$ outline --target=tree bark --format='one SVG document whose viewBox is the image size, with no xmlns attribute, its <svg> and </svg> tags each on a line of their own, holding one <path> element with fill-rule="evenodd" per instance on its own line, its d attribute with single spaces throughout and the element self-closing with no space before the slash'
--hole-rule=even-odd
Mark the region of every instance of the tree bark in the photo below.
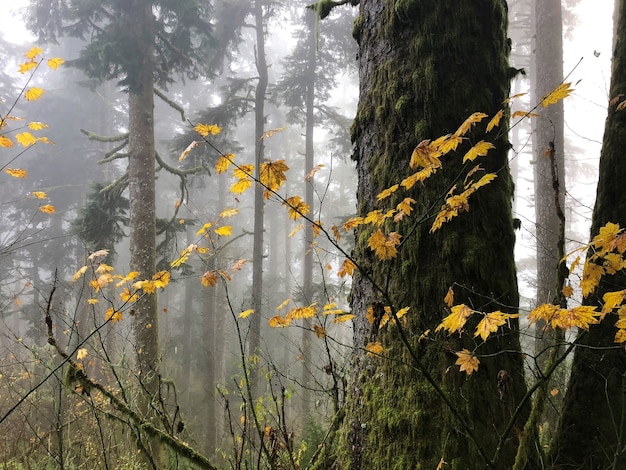
<svg viewBox="0 0 626 470">
<path fill-rule="evenodd" d="M 610 313 L 599 325 L 591 326 L 589 333 L 581 332 L 578 339 L 580 345 L 575 352 L 569 384 L 566 394 L 558 433 L 552 452 L 555 468 L 615 469 L 626 468 L 626 457 L 624 453 L 626 438 L 626 407 L 624 402 L 626 386 L 626 354 L 623 348 L 614 343 L 616 315 Z M 623 188 L 626 171 L 624 152 L 626 145 L 626 114 L 614 106 L 609 107 L 600 159 L 599 178 L 592 222 L 591 235 L 592 239 L 607 222 L 618 223 L 622 228 L 626 227 L 626 193 Z M 613 57 L 610 99 L 626 92 L 626 12 L 620 0 L 615 47 Z M 598 289 L 584 301 L 589 305 L 600 305 L 603 294 L 608 291 L 615 291 L 626 287 L 626 275 L 621 273 L 603 278 Z"/>
<path fill-rule="evenodd" d="M 376 339 L 382 342 L 385 358 L 367 356 L 357 349 L 345 413 L 333 459 L 338 468 L 362 469 L 397 468 L 436 468 L 443 458 L 452 468 L 511 468 L 517 441 L 514 433 L 500 437 L 525 389 L 516 322 L 480 347 L 476 341 L 432 333 L 446 314 L 444 299 L 449 287 L 454 286 L 455 301 L 483 311 L 517 311 L 518 297 L 513 255 L 514 237 L 511 214 L 512 185 L 508 168 L 506 131 L 486 136 L 496 146 L 480 164 L 486 171 L 498 173 L 497 179 L 470 198 L 470 213 L 458 216 L 434 234 L 428 231 L 447 191 L 474 165 L 465 168 L 459 177 L 462 155 L 469 148 L 467 142 L 443 159 L 444 169 L 408 193 L 391 196 L 390 208 L 407 196 L 415 198 L 415 216 L 392 227 L 404 236 L 397 259 L 385 262 L 376 260 L 366 244 L 373 229 L 366 227 L 358 230 L 355 256 L 364 272 L 354 276 L 351 301 L 356 349 Z M 410 156 L 417 143 L 451 133 L 473 112 L 482 111 L 492 116 L 502 107 L 509 90 L 508 43 L 506 37 L 507 10 L 504 0 L 462 0 L 458 2 L 362 0 L 354 31 L 359 47 L 360 99 L 352 134 L 358 177 L 358 216 L 381 207 L 375 195 L 407 176 Z M 411 306 L 402 330 L 394 326 L 373 330 L 365 315 L 376 300 L 399 308 Z M 478 371 L 468 378 L 454 366 L 456 350 L 477 348 L 481 363 Z M 511 377 L 507 395 L 498 392 L 498 374 Z M 473 143 L 484 137 L 484 126 L 469 138 Z M 429 329 L 434 338 L 420 342 L 420 335 Z M 389 286 L 384 297 L 376 286 Z M 426 223 L 415 222 L 425 216 Z"/>
</svg>

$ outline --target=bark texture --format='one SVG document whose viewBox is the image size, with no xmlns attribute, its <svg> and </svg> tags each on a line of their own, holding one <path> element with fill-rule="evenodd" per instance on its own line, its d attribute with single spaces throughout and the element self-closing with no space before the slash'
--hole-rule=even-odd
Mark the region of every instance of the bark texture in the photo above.
<svg viewBox="0 0 626 470">
<path fill-rule="evenodd" d="M 553 461 L 556 469 L 613 469 L 626 468 L 626 458 L 624 454 L 626 439 L 626 408 L 623 403 L 626 396 L 626 352 L 614 343 L 616 317 L 610 313 L 600 325 L 590 327 L 589 333 L 582 333 L 579 339 L 581 346 L 576 349 L 557 439 L 553 448 Z M 626 161 L 624 154 L 626 147 L 626 114 L 611 106 L 608 112 L 601 154 L 597 195 L 593 214 L 591 234 L 592 238 L 599 233 L 599 229 L 608 222 L 618 223 L 622 228 L 626 227 L 626 193 L 623 188 L 626 177 Z M 626 93 L 626 12 L 620 0 L 617 30 L 613 59 L 610 98 Z M 626 276 L 622 274 L 604 277 L 598 290 L 586 299 L 587 305 L 600 304 L 603 293 L 626 288 Z"/>
<path fill-rule="evenodd" d="M 497 179 L 470 198 L 470 213 L 463 214 L 432 235 L 429 230 L 448 190 L 456 183 L 462 183 L 466 172 L 475 165 L 462 166 L 461 158 L 470 145 L 484 137 L 484 123 L 456 152 L 444 158 L 444 170 L 408 194 L 416 200 L 414 216 L 393 228 L 404 236 L 397 260 L 383 262 L 376 260 L 366 245 L 373 229 L 367 227 L 357 232 L 355 255 L 366 273 L 355 275 L 351 303 L 354 314 L 355 347 L 362 348 L 370 341 L 380 340 L 385 348 L 385 359 L 356 354 L 346 413 L 332 458 L 337 468 L 378 469 L 436 468 L 443 458 L 451 469 L 511 468 L 517 438 L 513 431 L 498 441 L 525 389 L 516 323 L 477 349 L 481 368 L 469 378 L 454 365 L 456 351 L 475 348 L 480 342 L 433 333 L 437 325 L 447 313 L 443 300 L 450 286 L 454 287 L 455 301 L 483 311 L 517 311 L 518 298 L 513 256 L 514 236 L 511 215 L 512 186 L 507 161 L 508 143 L 505 132 L 492 132 L 487 138 L 497 146 L 480 163 L 486 171 L 498 173 Z M 360 100 L 352 131 L 358 175 L 358 216 L 382 207 L 375 195 L 408 175 L 408 163 L 413 149 L 420 141 L 451 133 L 473 112 L 482 111 L 491 116 L 501 109 L 509 89 L 509 80 L 506 2 L 499 0 L 462 0 L 450 3 L 437 0 L 362 0 L 353 33 L 359 44 Z M 367 309 L 376 301 L 399 308 L 411 306 L 404 331 L 413 354 L 409 353 L 397 326 L 373 330 L 365 317 Z M 498 374 L 508 377 L 504 393 L 498 391 Z M 433 386 L 439 387 L 456 411 L 452 412 Z M 384 207 L 392 207 L 408 195 L 402 193 Z M 433 339 L 418 339 L 428 329 Z"/>
</svg>

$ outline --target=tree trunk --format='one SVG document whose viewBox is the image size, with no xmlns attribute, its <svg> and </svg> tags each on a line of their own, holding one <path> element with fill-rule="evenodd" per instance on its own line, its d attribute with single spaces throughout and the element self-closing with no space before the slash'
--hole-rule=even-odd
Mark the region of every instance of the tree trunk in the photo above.
<svg viewBox="0 0 626 470">
<path fill-rule="evenodd" d="M 130 0 L 124 5 L 128 29 L 133 32 L 136 66 L 133 74 L 129 73 L 128 79 L 129 87 L 129 188 L 130 210 L 130 266 L 132 271 L 138 271 L 141 279 L 151 279 L 155 272 L 156 245 L 155 212 L 155 186 L 153 73 L 154 39 L 152 8 L 151 2 L 143 0 Z M 135 304 L 132 325 L 134 335 L 139 377 L 143 386 L 138 403 L 141 412 L 149 420 L 155 419 L 150 406 L 151 398 L 157 394 L 159 377 L 159 355 L 157 299 L 154 295 L 145 295 Z M 149 442 L 144 442 L 156 467 L 160 468 L 159 461 L 160 453 L 158 440 L 153 439 Z"/>
<path fill-rule="evenodd" d="M 591 327 L 588 333 L 582 332 L 578 339 L 581 344 L 575 351 L 569 385 L 565 397 L 559 430 L 553 449 L 553 461 L 557 468 L 614 469 L 626 468 L 626 459 L 624 453 L 626 438 L 626 407 L 624 401 L 626 386 L 626 355 L 623 348 L 614 344 L 616 315 L 610 314 L 598 325 Z M 592 220 L 591 237 L 593 238 L 607 222 L 618 223 L 622 228 L 626 227 L 626 193 L 623 188 L 626 172 L 624 153 L 626 146 L 626 114 L 613 106 L 609 108 L 601 153 L 597 194 Z M 610 99 L 626 92 L 626 12 L 620 0 L 617 31 L 613 58 Z M 598 289 L 585 300 L 588 305 L 599 304 L 603 294 L 608 291 L 615 291 L 626 287 L 626 276 L 623 272 L 603 279 Z"/>
<path fill-rule="evenodd" d="M 514 432 L 506 435 L 496 456 L 500 436 L 525 389 L 516 322 L 485 344 L 433 333 L 446 313 L 444 299 L 449 287 L 454 286 L 455 301 L 483 311 L 517 311 L 518 297 L 513 255 L 514 237 L 511 214 L 512 185 L 508 168 L 506 131 L 487 135 L 496 147 L 480 163 L 485 171 L 498 172 L 497 178 L 470 198 L 470 212 L 452 220 L 435 233 L 429 233 L 433 215 L 441 208 L 442 200 L 454 182 L 462 182 L 461 158 L 468 148 L 467 142 L 443 159 L 444 169 L 408 193 L 393 196 L 386 207 L 392 207 L 408 195 L 416 200 L 414 216 L 392 228 L 403 235 L 403 244 L 395 260 L 382 262 L 375 259 L 367 244 L 372 229 L 366 226 L 357 232 L 356 258 L 365 272 L 354 275 L 351 301 L 356 349 L 376 339 L 382 343 L 385 358 L 368 356 L 357 349 L 343 424 L 334 458 L 338 468 L 364 469 L 397 468 L 436 468 L 442 459 L 455 469 L 488 468 L 511 468 L 517 441 Z M 358 176 L 358 216 L 381 207 L 375 195 L 409 175 L 408 164 L 414 147 L 424 139 L 432 139 L 453 132 L 471 113 L 479 111 L 494 116 L 508 95 L 509 81 L 506 3 L 502 0 L 460 0 L 456 2 L 371 0 L 362 2 L 354 30 L 359 46 L 360 100 L 352 132 Z M 372 328 L 364 314 L 377 300 L 398 308 L 410 306 L 405 327 Z M 454 366 L 456 350 L 476 348 L 480 358 L 480 369 L 468 378 Z M 505 394 L 498 393 L 498 374 L 511 378 Z M 420 335 L 429 329 L 433 339 L 419 341 Z M 482 124 L 480 134 L 469 136 L 473 143 L 484 137 Z M 454 408 L 454 412 L 434 387 L 438 387 Z M 389 286 L 384 297 L 375 286 Z M 416 224 L 416 220 L 428 215 L 426 223 Z"/>
</svg>

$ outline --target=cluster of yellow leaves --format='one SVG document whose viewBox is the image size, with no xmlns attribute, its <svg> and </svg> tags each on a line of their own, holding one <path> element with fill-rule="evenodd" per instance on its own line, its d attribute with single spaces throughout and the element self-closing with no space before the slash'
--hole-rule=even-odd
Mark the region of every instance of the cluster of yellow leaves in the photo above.
<svg viewBox="0 0 626 470">
<path fill-rule="evenodd" d="M 325 304 L 320 310 L 319 303 L 315 302 L 307 306 L 295 307 L 290 310 L 285 316 L 277 315 L 269 319 L 269 326 L 273 328 L 281 328 L 290 326 L 294 320 L 303 319 L 309 319 L 315 317 L 319 314 L 326 316 L 329 315 L 334 315 L 333 322 L 337 324 L 346 322 L 354 318 L 354 315 L 345 312 L 337 307 L 336 303 L 331 303 Z M 322 338 L 326 336 L 326 329 L 319 325 L 313 323 L 313 330 L 317 337 Z M 281 310 L 291 303 L 291 299 L 286 299 L 276 308 L 277 312 Z"/>
<path fill-rule="evenodd" d="M 437 327 L 434 331 L 445 330 L 450 334 L 457 333 L 461 334 L 469 318 L 473 315 L 483 315 L 475 329 L 474 337 L 480 336 L 484 342 L 488 337 L 511 319 L 519 317 L 519 314 L 510 314 L 497 311 L 487 313 L 476 311 L 464 304 L 451 306 L 451 313 L 445 317 L 441 323 Z"/>
<path fill-rule="evenodd" d="M 588 331 L 590 324 L 597 324 L 604 315 L 600 312 L 597 312 L 595 306 L 579 306 L 569 309 L 563 308 L 550 304 L 543 304 L 532 310 L 529 316 L 529 320 L 531 324 L 538 320 L 542 320 L 553 328 L 566 329 L 577 327 Z"/>
</svg>

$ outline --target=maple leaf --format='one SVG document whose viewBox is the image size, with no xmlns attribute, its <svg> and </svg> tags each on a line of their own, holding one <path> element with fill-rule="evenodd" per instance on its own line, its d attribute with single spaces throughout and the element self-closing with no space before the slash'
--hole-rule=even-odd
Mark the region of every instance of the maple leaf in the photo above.
<svg viewBox="0 0 626 470">
<path fill-rule="evenodd" d="M 482 140 L 477 143 L 464 155 L 463 160 L 463 164 L 467 161 L 471 161 L 475 160 L 478 156 L 486 156 L 489 150 L 496 148 L 492 143 Z"/>
<path fill-rule="evenodd" d="M 452 135 L 447 138 L 442 144 L 438 146 L 440 151 L 444 154 L 446 154 L 457 149 L 458 145 L 462 142 L 462 138 L 458 135 Z"/>
<path fill-rule="evenodd" d="M 567 298 L 571 298 L 572 297 L 574 293 L 574 289 L 569 285 L 567 285 L 563 287 L 562 292 L 563 296 Z"/>
<path fill-rule="evenodd" d="M 584 266 L 582 279 L 580 285 L 582 292 L 583 297 L 587 297 L 589 294 L 593 293 L 599 284 L 601 278 L 605 272 L 603 267 L 594 263 L 590 263 L 589 260 L 586 260 Z"/>
<path fill-rule="evenodd" d="M 14 145 L 13 141 L 8 138 L 4 136 L 0 136 L 0 147 L 6 148 L 10 148 Z"/>
<path fill-rule="evenodd" d="M 342 236 L 339 229 L 340 228 L 335 225 L 334 224 L 331 228 L 331 229 L 336 240 L 337 241 L 339 241 L 342 237 Z"/>
<path fill-rule="evenodd" d="M 603 295 L 604 306 L 603 304 L 602 313 L 604 314 L 610 312 L 617 307 L 621 305 L 624 300 L 626 296 L 626 289 L 620 291 L 608 292 Z"/>
<path fill-rule="evenodd" d="M 221 128 L 219 126 L 206 124 L 197 124 L 194 128 L 194 129 L 197 133 L 203 137 L 207 137 L 209 135 L 217 135 L 221 132 Z"/>
<path fill-rule="evenodd" d="M 22 74 L 23 74 L 37 67 L 38 64 L 39 63 L 33 60 L 29 61 L 24 63 L 19 64 L 18 72 Z"/>
<path fill-rule="evenodd" d="M 493 128 L 498 127 L 501 119 L 502 119 L 504 112 L 502 109 L 497 112 L 489 122 L 486 128 L 486 132 L 490 132 Z"/>
<path fill-rule="evenodd" d="M 559 328 L 566 329 L 575 327 L 588 330 L 590 325 L 600 323 L 597 317 L 601 314 L 595 311 L 596 307 L 594 306 L 579 306 L 571 309 L 559 309 L 557 313 L 553 318 L 551 323 L 553 328 Z"/>
<path fill-rule="evenodd" d="M 599 232 L 593 239 L 591 244 L 600 250 L 605 251 L 609 250 L 610 248 L 615 242 L 618 235 L 621 231 L 619 224 L 609 222 L 607 224 L 600 228 Z"/>
<path fill-rule="evenodd" d="M 97 304 L 98 302 L 99 304 L 99 300 L 94 298 L 91 298 L 87 300 L 88 304 L 93 305 Z"/>
<path fill-rule="evenodd" d="M 571 83 L 562 83 L 547 95 L 543 98 L 541 103 L 544 108 L 550 105 L 554 104 L 570 95 L 573 90 L 571 87 Z"/>
<path fill-rule="evenodd" d="M 473 314 L 473 310 L 464 304 L 462 304 L 451 307 L 451 314 L 445 317 L 435 330 L 437 332 L 442 329 L 447 330 L 449 334 L 456 332 L 460 333 L 468 318 Z"/>
<path fill-rule="evenodd" d="M 384 350 L 380 342 L 371 342 L 366 345 L 365 349 L 370 356 L 377 356 L 381 355 Z"/>
<path fill-rule="evenodd" d="M 281 127 L 266 131 L 260 138 L 260 140 L 264 140 L 264 139 L 273 137 L 275 134 L 283 131 L 287 129 L 286 125 L 285 127 Z"/>
<path fill-rule="evenodd" d="M 309 182 L 320 169 L 324 167 L 324 164 L 318 164 L 305 175 L 305 182 Z"/>
<path fill-rule="evenodd" d="M 212 225 L 210 222 L 206 222 L 196 233 L 196 236 L 200 236 L 205 234 Z"/>
<path fill-rule="evenodd" d="M 27 147 L 36 143 L 37 143 L 37 138 L 32 135 L 32 134 L 28 132 L 24 132 L 22 133 L 16 134 L 15 139 L 16 137 L 17 142 L 23 146 L 23 147 Z"/>
<path fill-rule="evenodd" d="M 304 216 L 310 212 L 310 206 L 303 201 L 300 196 L 294 196 L 286 199 L 282 204 L 288 207 L 289 211 L 289 218 L 293 220 L 297 220 L 301 217 Z"/>
<path fill-rule="evenodd" d="M 288 238 L 290 238 L 292 237 L 303 228 L 303 224 L 298 224 L 293 230 L 292 229 L 288 235 Z"/>
<path fill-rule="evenodd" d="M 318 338 L 322 338 L 326 337 L 326 331 L 322 326 L 315 324 L 314 323 L 313 328 L 314 333 Z"/>
<path fill-rule="evenodd" d="M 341 315 L 345 313 L 343 310 L 336 308 L 337 307 L 336 303 L 330 303 L 323 306 L 323 312 L 321 312 L 325 315 L 330 315 L 332 314 L 337 315 Z"/>
<path fill-rule="evenodd" d="M 480 362 L 477 357 L 472 354 L 468 349 L 462 349 L 464 350 L 455 353 L 458 358 L 455 363 L 455 364 L 460 366 L 460 371 L 465 372 L 468 376 L 477 370 Z"/>
<path fill-rule="evenodd" d="M 365 223 L 363 217 L 353 217 L 349 219 L 342 225 L 342 227 L 345 231 L 349 231 L 353 229 L 355 227 L 361 225 Z"/>
<path fill-rule="evenodd" d="M 105 321 L 110 321 L 111 323 L 115 323 L 122 320 L 123 318 L 122 313 L 121 311 L 117 311 L 113 308 L 109 308 L 105 313 Z"/>
<path fill-rule="evenodd" d="M 24 56 L 29 59 L 33 60 L 38 56 L 42 54 L 43 54 L 43 49 L 42 49 L 38 47 L 33 47 L 25 53 Z"/>
<path fill-rule="evenodd" d="M 283 185 L 286 180 L 285 172 L 290 168 L 284 162 L 284 160 L 278 160 L 274 162 L 270 161 L 261 164 L 259 178 L 260 182 L 271 191 L 276 191 L 279 187 Z M 269 198 L 268 194 L 267 198 Z"/>
<path fill-rule="evenodd" d="M 39 210 L 44 213 L 51 214 L 55 213 L 56 211 L 55 207 L 52 205 L 48 204 L 39 207 Z"/>
<path fill-rule="evenodd" d="M 228 236 L 232 235 L 232 226 L 222 226 L 216 229 L 215 228 L 215 233 L 220 236 Z"/>
<path fill-rule="evenodd" d="M 279 311 L 289 304 L 291 302 L 291 298 L 287 298 L 289 299 L 284 300 L 281 304 L 276 307 L 276 310 Z"/>
<path fill-rule="evenodd" d="M 85 348 L 81 348 L 77 350 L 77 360 L 81 360 L 87 357 L 88 353 L 87 349 Z"/>
<path fill-rule="evenodd" d="M 164 288 L 169 284 L 170 278 L 170 273 L 171 272 L 163 270 L 165 271 L 160 271 L 153 275 L 152 279 L 154 280 L 154 284 L 156 288 Z"/>
<path fill-rule="evenodd" d="M 254 309 L 248 309 L 246 310 L 241 312 L 238 316 L 240 318 L 246 318 L 252 314 L 253 312 L 254 314 Z"/>
<path fill-rule="evenodd" d="M 36 87 L 32 87 L 25 92 L 24 96 L 27 101 L 33 101 L 37 100 L 41 98 L 45 92 L 43 89 Z"/>
<path fill-rule="evenodd" d="M 295 319 L 304 319 L 313 317 L 317 312 L 317 302 L 305 307 L 297 307 L 293 309 L 286 315 L 286 319 L 292 320 Z"/>
<path fill-rule="evenodd" d="M 26 170 L 20 169 L 15 169 L 7 168 L 5 171 L 6 173 L 15 178 L 26 178 L 28 173 Z"/>
<path fill-rule="evenodd" d="M 389 188 L 386 189 L 381 192 L 376 196 L 378 201 L 382 200 L 388 197 L 392 194 L 399 188 L 399 184 L 395 184 Z"/>
<path fill-rule="evenodd" d="M 414 149 L 410 159 L 409 166 L 411 169 L 415 169 L 419 167 L 424 168 L 428 167 L 441 168 L 441 163 L 439 157 L 443 154 L 436 146 L 432 145 L 430 140 L 427 139 L 420 142 Z"/>
<path fill-rule="evenodd" d="M 384 235 L 380 228 L 371 235 L 368 241 L 368 245 L 371 250 L 374 251 L 377 257 L 382 260 L 386 260 L 394 258 L 397 256 L 397 246 L 400 242 L 401 235 L 396 232 L 392 232 L 387 236 Z"/>
<path fill-rule="evenodd" d="M 231 269 L 233 272 L 238 271 L 240 271 L 245 264 L 247 263 L 247 260 L 245 259 L 240 259 L 234 263 Z"/>
<path fill-rule="evenodd" d="M 240 210 L 236 209 L 225 209 L 227 210 L 223 210 L 219 215 L 220 218 L 227 218 L 232 217 L 238 214 Z"/>
<path fill-rule="evenodd" d="M 471 129 L 472 125 L 481 121 L 489 115 L 481 112 L 475 112 L 466 119 L 457 130 L 454 135 L 458 137 L 458 136 L 462 136 L 466 134 Z"/>
<path fill-rule="evenodd" d="M 355 268 L 356 268 L 356 265 L 349 259 L 345 259 L 342 264 L 337 273 L 339 277 L 352 276 Z"/>
<path fill-rule="evenodd" d="M 198 147 L 200 141 L 192 141 L 181 154 L 179 157 L 178 161 L 181 162 L 186 158 L 191 151 L 192 150 Z"/>
<path fill-rule="evenodd" d="M 198 248 L 196 244 L 191 244 L 182 250 L 179 258 L 171 262 L 170 265 L 171 268 L 176 268 L 180 266 L 186 262 L 193 251 L 197 250 L 197 248 Z"/>
<path fill-rule="evenodd" d="M 111 266 L 104 263 L 100 263 L 96 269 L 95 268 L 95 272 L 99 274 L 106 273 L 114 271 L 114 268 Z"/>
<path fill-rule="evenodd" d="M 498 176 L 494 173 L 488 173 L 484 175 L 479 179 L 479 180 L 473 183 L 469 186 L 475 190 L 479 188 L 488 184 L 496 178 Z"/>
<path fill-rule="evenodd" d="M 514 112 L 511 116 L 512 119 L 519 117 L 523 118 L 528 117 L 526 118 L 534 117 L 538 117 L 539 115 L 531 112 L 518 110 Z"/>
<path fill-rule="evenodd" d="M 130 303 L 136 302 L 139 298 L 138 294 L 131 292 L 127 287 L 123 289 L 123 291 L 119 293 L 120 299 L 124 302 L 132 302 Z"/>
<path fill-rule="evenodd" d="M 233 162 L 234 155 L 232 154 L 226 154 L 228 155 L 220 156 L 215 165 L 215 168 L 218 174 L 220 174 L 228 170 L 228 169 Z"/>
<path fill-rule="evenodd" d="M 219 274 L 215 271 L 207 271 L 202 275 L 200 279 L 201 283 L 204 287 L 215 287 L 219 279 Z"/>
<path fill-rule="evenodd" d="M 55 70 L 66 61 L 60 58 L 51 58 L 47 60 L 47 64 L 50 69 Z"/>
<path fill-rule="evenodd" d="M 97 250 L 91 253 L 87 258 L 90 262 L 96 262 L 97 259 L 106 257 L 109 253 L 109 249 L 100 249 L 102 250 Z"/>
<path fill-rule="evenodd" d="M 333 319 L 333 323 L 337 324 L 344 323 L 353 319 L 355 316 L 354 314 L 344 313 L 338 315 Z"/>
<path fill-rule="evenodd" d="M 483 318 L 477 325 L 474 337 L 480 336 L 483 341 L 487 341 L 486 340 L 490 334 L 496 332 L 500 326 L 504 325 L 508 319 L 512 317 L 510 314 L 506 314 L 498 311 L 486 314 Z M 514 315 L 514 318 L 519 315 Z"/>
<path fill-rule="evenodd" d="M 134 283 L 133 282 L 133 287 L 138 290 L 141 289 L 147 294 L 154 294 L 156 291 L 156 286 L 153 280 L 141 280 Z"/>
<path fill-rule="evenodd" d="M 279 315 L 277 315 L 269 319 L 269 326 L 273 328 L 281 328 L 286 327 L 290 325 L 291 321 L 284 318 Z"/>
<path fill-rule="evenodd" d="M 88 268 L 88 266 L 84 265 L 86 266 L 83 266 L 74 274 L 72 278 L 72 282 L 74 282 L 80 278 L 86 272 Z"/>
<path fill-rule="evenodd" d="M 28 128 L 31 130 L 36 131 L 44 129 L 49 127 L 47 124 L 40 122 L 33 121 L 28 124 Z"/>
<path fill-rule="evenodd" d="M 47 198 L 47 194 L 45 192 L 39 191 L 34 191 L 30 193 L 37 199 L 43 199 Z"/>
<path fill-rule="evenodd" d="M 444 302 L 448 307 L 452 307 L 454 303 L 454 292 L 452 288 L 453 287 L 449 287 L 448 291 L 445 297 L 444 298 Z"/>
</svg>

